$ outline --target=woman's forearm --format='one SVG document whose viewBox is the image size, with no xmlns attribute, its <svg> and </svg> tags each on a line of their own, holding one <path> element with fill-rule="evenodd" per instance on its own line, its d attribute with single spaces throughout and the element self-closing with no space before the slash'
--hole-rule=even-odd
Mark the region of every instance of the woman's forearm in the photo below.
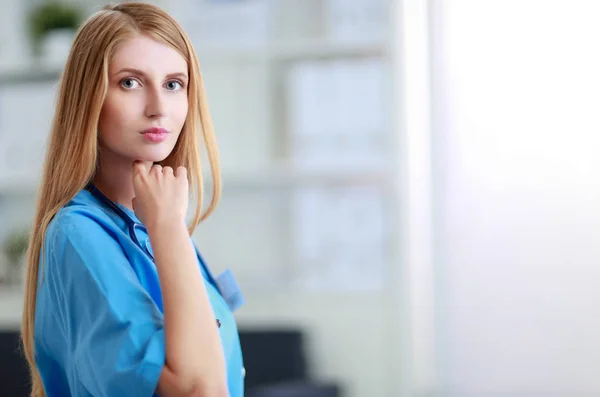
<svg viewBox="0 0 600 397">
<path fill-rule="evenodd" d="M 166 364 L 169 370 L 188 387 L 205 390 L 226 390 L 226 366 L 217 325 L 209 300 L 195 251 L 184 223 L 166 221 L 149 226 L 148 230 L 161 285 L 163 302 L 166 346 Z"/>
</svg>

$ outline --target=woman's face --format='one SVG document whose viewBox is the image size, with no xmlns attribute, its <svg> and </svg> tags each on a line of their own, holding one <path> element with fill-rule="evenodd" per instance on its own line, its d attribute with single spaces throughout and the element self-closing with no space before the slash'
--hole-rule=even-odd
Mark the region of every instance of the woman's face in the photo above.
<svg viewBox="0 0 600 397">
<path fill-rule="evenodd" d="M 157 162 L 165 159 L 173 150 L 186 119 L 188 108 L 187 86 L 188 82 L 187 62 L 176 50 L 167 45 L 142 35 L 126 40 L 117 50 L 109 66 L 109 85 L 106 98 L 102 108 L 98 125 L 101 149 L 126 160 L 137 160 Z"/>
</svg>

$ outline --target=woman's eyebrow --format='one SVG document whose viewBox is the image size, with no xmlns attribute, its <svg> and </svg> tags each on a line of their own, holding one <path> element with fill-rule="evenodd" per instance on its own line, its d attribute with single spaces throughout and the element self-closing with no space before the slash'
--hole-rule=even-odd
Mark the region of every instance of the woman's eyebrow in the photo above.
<svg viewBox="0 0 600 397">
<path fill-rule="evenodd" d="M 144 72 L 138 69 L 130 68 L 124 68 L 120 70 L 114 75 L 118 75 L 124 73 L 128 73 L 137 75 L 143 77 L 147 76 Z M 187 80 L 187 73 L 177 72 L 173 73 L 171 73 L 166 76 L 168 78 L 178 78 L 182 79 Z"/>
<path fill-rule="evenodd" d="M 178 78 L 183 80 L 187 80 L 188 78 L 187 73 L 177 72 L 176 73 L 172 73 L 167 75 L 166 77 L 170 79 L 173 78 Z"/>
<path fill-rule="evenodd" d="M 124 68 L 115 73 L 115 75 L 118 75 L 124 73 L 128 73 L 137 75 L 141 76 L 145 76 L 145 74 L 140 70 L 132 68 Z"/>
</svg>

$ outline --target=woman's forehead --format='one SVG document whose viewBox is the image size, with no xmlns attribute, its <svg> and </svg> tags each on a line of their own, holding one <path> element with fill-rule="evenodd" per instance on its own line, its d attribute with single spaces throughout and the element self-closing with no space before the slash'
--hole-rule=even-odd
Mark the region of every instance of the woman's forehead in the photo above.
<svg viewBox="0 0 600 397">
<path fill-rule="evenodd" d="M 123 69 L 135 69 L 149 75 L 165 75 L 177 73 L 186 73 L 188 68 L 187 62 L 184 58 L 177 50 L 166 44 L 143 35 L 138 35 L 124 41 L 117 49 L 110 62 L 110 71 L 112 75 Z"/>
</svg>

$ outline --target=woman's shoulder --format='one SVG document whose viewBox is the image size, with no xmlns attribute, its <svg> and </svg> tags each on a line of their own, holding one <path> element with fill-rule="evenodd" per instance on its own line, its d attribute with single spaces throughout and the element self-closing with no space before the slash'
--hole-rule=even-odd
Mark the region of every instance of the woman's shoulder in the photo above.
<svg viewBox="0 0 600 397">
<path fill-rule="evenodd" d="M 73 233 L 85 233 L 90 232 L 89 228 L 110 228 L 113 223 L 111 219 L 93 198 L 89 192 L 82 190 L 76 196 L 60 209 L 51 221 L 48 226 L 46 237 L 55 238 L 60 236 L 65 237 Z"/>
</svg>

